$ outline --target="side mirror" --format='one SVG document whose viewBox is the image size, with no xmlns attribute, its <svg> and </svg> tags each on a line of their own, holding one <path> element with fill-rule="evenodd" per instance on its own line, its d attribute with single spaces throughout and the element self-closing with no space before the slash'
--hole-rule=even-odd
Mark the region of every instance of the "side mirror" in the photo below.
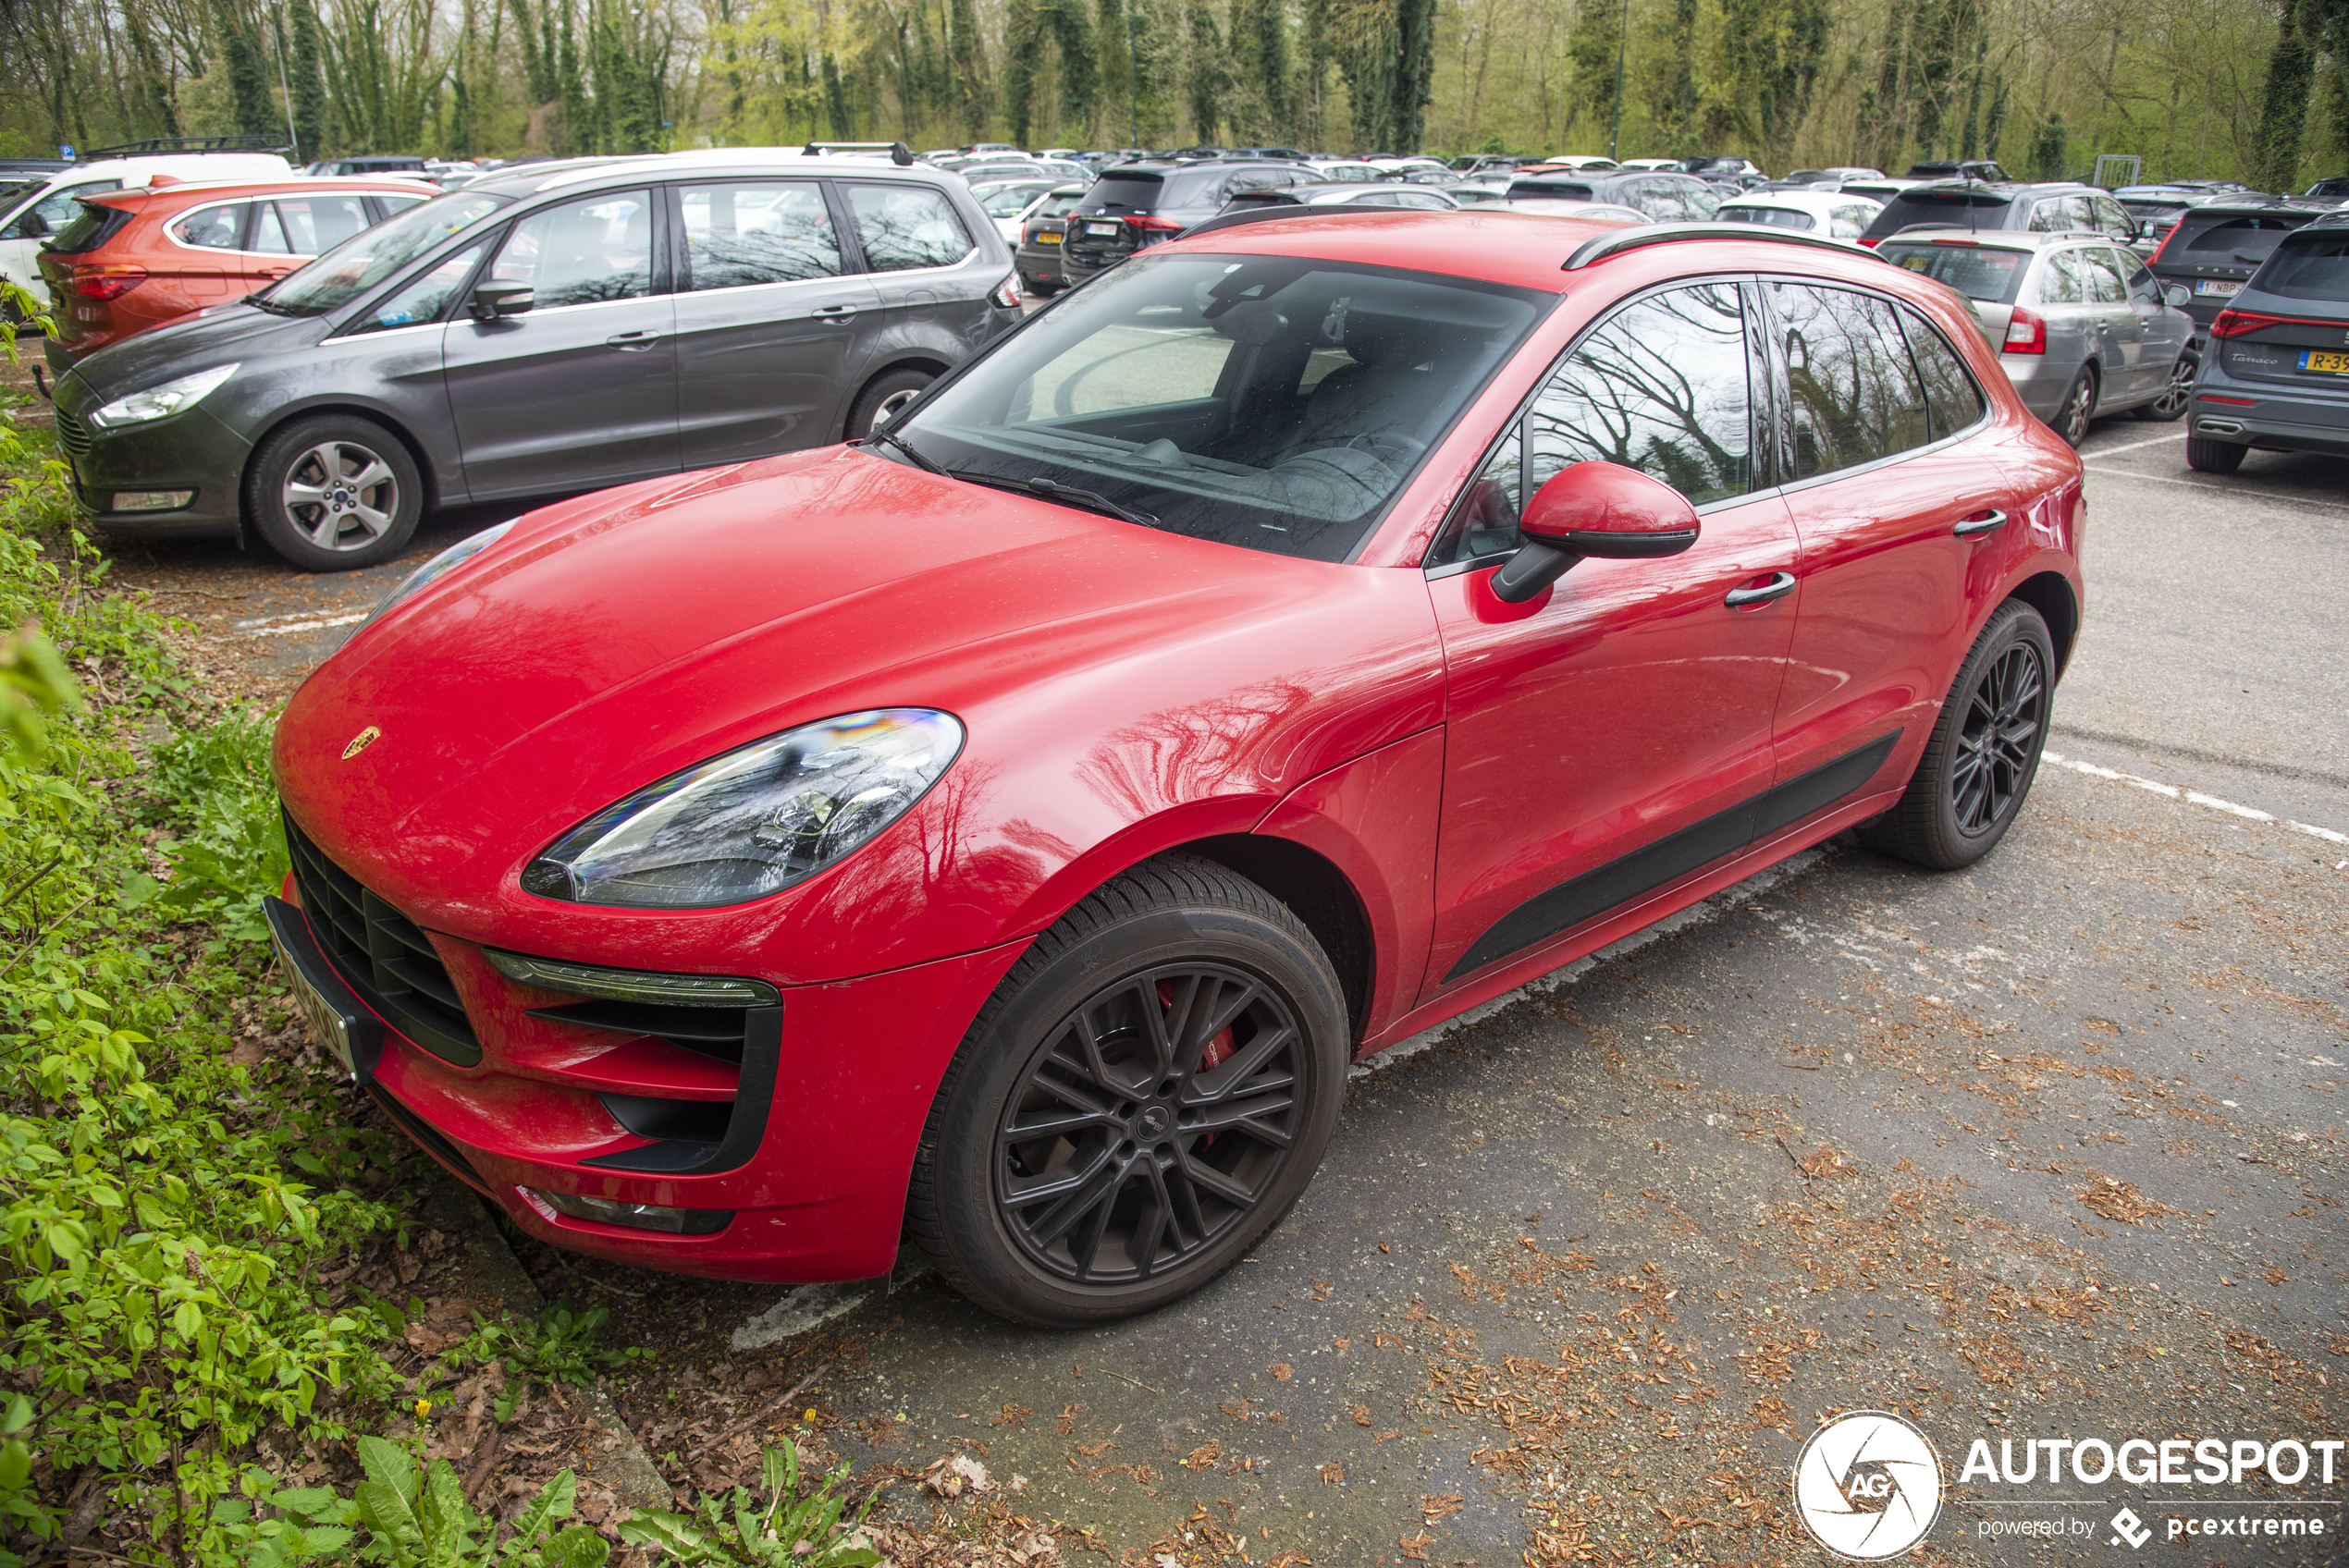
<svg viewBox="0 0 2349 1568">
<path fill-rule="evenodd" d="M 493 282 L 477 285 L 471 295 L 470 312 L 476 320 L 488 321 L 530 312 L 535 305 L 535 288 L 527 284 Z"/>
<path fill-rule="evenodd" d="M 1543 484 L 1528 506 L 1519 524 L 1527 543 L 1492 578 L 1492 592 L 1505 603 L 1521 603 L 1537 595 L 1584 557 L 1617 559 L 1654 558 L 1678 554 L 1691 547 L 1699 537 L 1700 522 L 1691 503 L 1671 486 L 1638 471 L 1604 461 L 1582 461 L 1568 466 Z"/>
<path fill-rule="evenodd" d="M 2189 307 L 2192 297 L 2190 290 L 2182 285 L 2172 283 L 2162 287 L 2161 297 L 2164 303 L 2171 309 L 2184 310 Z"/>
</svg>

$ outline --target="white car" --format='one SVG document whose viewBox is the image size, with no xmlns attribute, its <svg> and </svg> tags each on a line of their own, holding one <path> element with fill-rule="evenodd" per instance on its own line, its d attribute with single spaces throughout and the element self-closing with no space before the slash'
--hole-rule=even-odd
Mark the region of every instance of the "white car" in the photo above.
<svg viewBox="0 0 2349 1568">
<path fill-rule="evenodd" d="M 1858 239 L 1882 209 L 1879 202 L 1846 193 L 1773 191 L 1742 195 L 1726 202 L 1715 213 L 1715 221 L 1755 224 L 1792 230 L 1820 233 L 1835 239 Z"/>
<path fill-rule="evenodd" d="M 122 189 L 142 189 L 159 180 L 164 184 L 292 178 L 295 171 L 283 156 L 266 153 L 223 152 L 160 153 L 98 159 L 72 164 L 31 188 L 19 188 L 12 198 L 0 199 L 0 276 L 31 290 L 41 281 L 36 258 L 45 240 L 78 214 L 77 202 L 82 197 Z"/>
<path fill-rule="evenodd" d="M 1640 158 L 1622 161 L 1620 167 L 1623 172 L 1655 172 L 1659 171 L 1680 172 L 1680 160 L 1672 158 Z"/>
<path fill-rule="evenodd" d="M 1058 177 L 1045 179 L 1021 179 L 994 184 L 976 184 L 971 191 L 989 218 L 993 221 L 1008 244 L 1016 249 L 1021 240 L 1027 214 L 1067 180 Z"/>
</svg>

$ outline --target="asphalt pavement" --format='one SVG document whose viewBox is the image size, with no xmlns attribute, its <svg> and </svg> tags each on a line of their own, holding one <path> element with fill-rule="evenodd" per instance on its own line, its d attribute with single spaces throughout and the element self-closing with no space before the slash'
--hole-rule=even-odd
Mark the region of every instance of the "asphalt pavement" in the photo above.
<svg viewBox="0 0 2349 1568">
<path fill-rule="evenodd" d="M 677 1480 L 732 1475 L 744 1450 L 695 1447 L 750 1414 L 784 1368 L 819 1372 L 801 1410 L 761 1415 L 845 1459 L 917 1473 L 953 1454 L 983 1467 L 987 1488 L 899 1488 L 892 1507 L 979 1535 L 981 1510 L 1059 1522 L 1065 1557 L 1186 1563 L 1828 1562 L 1796 1520 L 1789 1487 L 1801 1447 L 1825 1415 L 1863 1406 L 1901 1414 L 1932 1441 L 1949 1483 L 1917 1561 L 2331 1564 L 2349 1493 L 2344 1141 L 2349 994 L 2349 461 L 2257 454 L 2227 479 L 2188 471 L 2182 429 L 2121 418 L 2088 440 L 2087 616 L 2035 794 L 2000 850 L 1968 872 L 1933 876 L 1838 841 L 1357 1073 L 1334 1149 L 1312 1189 L 1248 1261 L 1178 1307 L 1099 1333 L 1040 1333 L 997 1323 L 918 1273 L 821 1298 L 633 1273 L 520 1248 L 542 1289 L 605 1300 L 620 1334 L 662 1351 L 619 1395 L 631 1424 Z M 117 571 L 191 619 L 224 682 L 278 696 L 406 567 L 497 515 L 439 520 L 395 568 L 320 579 L 216 545 L 127 550 Z M 2044 1439 L 2124 1443 L 2219 1439 L 2220 1481 L 2188 1458 L 2147 1483 L 2020 1475 Z"/>
</svg>

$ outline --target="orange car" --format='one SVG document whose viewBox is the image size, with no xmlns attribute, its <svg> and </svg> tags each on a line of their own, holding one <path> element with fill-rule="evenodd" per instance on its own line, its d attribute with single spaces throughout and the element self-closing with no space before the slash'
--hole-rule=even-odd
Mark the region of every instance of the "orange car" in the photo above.
<svg viewBox="0 0 2349 1568">
<path fill-rule="evenodd" d="M 58 349 L 73 361 L 129 336 L 257 290 L 390 214 L 440 193 L 434 186 L 400 178 L 298 178 L 171 184 L 83 197 L 81 212 L 43 250 L 38 262 L 55 301 Z"/>
</svg>

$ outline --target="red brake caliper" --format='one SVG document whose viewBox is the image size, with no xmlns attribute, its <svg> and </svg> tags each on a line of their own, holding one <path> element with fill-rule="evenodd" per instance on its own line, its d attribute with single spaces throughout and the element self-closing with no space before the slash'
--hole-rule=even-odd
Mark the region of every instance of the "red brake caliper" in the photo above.
<svg viewBox="0 0 2349 1568">
<path fill-rule="evenodd" d="M 1232 1029 L 1228 1026 L 1209 1041 L 1202 1054 L 1199 1068 L 1202 1072 L 1211 1070 L 1232 1056 L 1236 1048 Z M 1158 996 L 1164 1006 L 1172 1007 L 1174 998 L 1174 985 L 1170 979 L 1157 982 Z M 1199 1145 L 1203 1148 L 1214 1142 L 1215 1134 L 1210 1133 Z"/>
</svg>

